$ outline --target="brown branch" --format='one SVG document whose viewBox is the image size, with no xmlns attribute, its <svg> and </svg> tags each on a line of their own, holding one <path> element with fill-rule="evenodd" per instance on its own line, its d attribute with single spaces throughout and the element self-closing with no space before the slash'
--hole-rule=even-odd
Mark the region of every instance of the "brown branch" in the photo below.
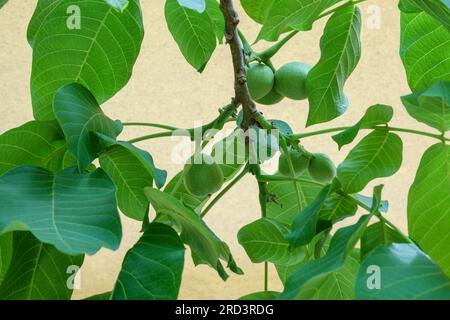
<svg viewBox="0 0 450 320">
<path fill-rule="evenodd" d="M 232 0 L 220 0 L 220 4 L 221 10 L 225 18 L 226 27 L 225 30 L 225 34 L 227 42 L 230 46 L 234 69 L 235 83 L 235 103 L 242 105 L 243 111 L 243 117 L 242 128 L 246 130 L 251 125 L 256 124 L 255 116 L 259 113 L 254 102 L 250 96 L 247 85 L 246 69 L 245 62 L 245 55 L 242 43 L 239 36 L 237 27 L 239 23 L 239 18 L 233 4 Z"/>
</svg>

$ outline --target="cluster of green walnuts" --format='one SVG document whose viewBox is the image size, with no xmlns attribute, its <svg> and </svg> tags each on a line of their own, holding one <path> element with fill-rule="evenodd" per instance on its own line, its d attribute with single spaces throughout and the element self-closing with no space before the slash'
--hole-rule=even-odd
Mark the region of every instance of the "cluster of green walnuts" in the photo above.
<svg viewBox="0 0 450 320">
<path fill-rule="evenodd" d="M 285 98 L 288 98 L 294 100 L 302 100 L 307 98 L 306 83 L 306 78 L 311 68 L 309 65 L 299 62 L 293 62 L 283 65 L 282 67 L 275 71 L 270 67 L 261 63 L 251 63 L 247 72 L 247 81 L 250 94 L 257 103 L 265 105 L 271 105 L 276 104 Z"/>
<path fill-rule="evenodd" d="M 252 98 L 258 103 L 266 105 L 271 105 L 276 104 L 285 98 L 296 100 L 302 100 L 307 98 L 306 83 L 306 78 L 311 68 L 309 65 L 299 62 L 292 62 L 286 64 L 274 72 L 272 68 L 262 63 L 253 63 L 248 67 L 247 74 L 247 80 L 249 92 Z M 212 194 L 220 190 L 224 183 L 224 178 L 222 170 L 212 157 L 206 154 L 200 153 L 190 158 L 183 171 L 183 182 L 186 189 L 193 195 L 199 197 L 204 197 Z M 336 167 L 330 158 L 324 154 L 312 154 L 304 150 L 291 148 L 287 154 L 282 154 L 279 159 L 278 170 L 280 174 L 291 177 L 293 172 L 298 177 L 307 170 L 312 178 L 316 181 L 322 183 L 329 183 L 336 176 Z M 289 162 L 291 162 L 293 171 L 291 169 Z"/>
</svg>

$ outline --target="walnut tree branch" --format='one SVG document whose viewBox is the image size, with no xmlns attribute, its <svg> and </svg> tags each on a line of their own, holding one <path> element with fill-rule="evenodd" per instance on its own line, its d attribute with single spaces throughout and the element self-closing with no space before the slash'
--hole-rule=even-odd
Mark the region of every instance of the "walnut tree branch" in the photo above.
<svg viewBox="0 0 450 320">
<path fill-rule="evenodd" d="M 241 41 L 238 32 L 239 17 L 234 7 L 232 0 L 220 0 L 220 7 L 225 19 L 226 26 L 225 31 L 227 42 L 230 46 L 234 68 L 235 84 L 235 103 L 242 105 L 243 111 L 243 118 L 242 127 L 246 130 L 251 125 L 256 123 L 255 116 L 258 112 L 248 90 L 247 83 L 245 60 L 245 55 L 242 42 Z"/>
</svg>

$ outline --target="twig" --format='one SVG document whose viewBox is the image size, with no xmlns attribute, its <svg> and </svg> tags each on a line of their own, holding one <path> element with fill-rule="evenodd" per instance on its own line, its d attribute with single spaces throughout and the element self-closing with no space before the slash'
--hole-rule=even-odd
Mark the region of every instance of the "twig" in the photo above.
<svg viewBox="0 0 450 320">
<path fill-rule="evenodd" d="M 235 84 L 235 93 L 234 102 L 241 105 L 243 109 L 243 117 L 242 128 L 246 131 L 251 125 L 255 124 L 254 116 L 258 113 L 256 106 L 249 93 L 247 85 L 245 58 L 245 54 L 242 42 L 241 41 L 238 30 L 239 18 L 233 4 L 233 0 L 220 0 L 220 7 L 225 19 L 225 34 L 227 42 L 230 46 L 234 70 Z"/>
</svg>

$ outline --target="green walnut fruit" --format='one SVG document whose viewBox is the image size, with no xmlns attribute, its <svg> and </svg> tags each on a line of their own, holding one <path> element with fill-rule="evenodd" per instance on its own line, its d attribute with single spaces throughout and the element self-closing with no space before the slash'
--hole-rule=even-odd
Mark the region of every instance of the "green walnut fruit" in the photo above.
<svg viewBox="0 0 450 320">
<path fill-rule="evenodd" d="M 192 194 L 199 197 L 204 197 L 212 194 L 220 190 L 224 183 L 224 178 L 223 173 L 220 167 L 210 155 L 202 154 L 195 159 L 202 160 L 201 163 L 194 163 L 194 156 L 184 167 L 184 184 L 187 190 Z"/>
<path fill-rule="evenodd" d="M 295 174 L 297 176 L 301 174 L 308 168 L 309 160 L 305 155 L 301 153 L 296 150 L 290 150 L 289 155 L 291 159 Z M 282 154 L 279 159 L 279 164 L 278 169 L 281 174 L 287 176 L 291 176 L 291 173 L 287 157 L 287 155 L 283 154 Z"/>
<path fill-rule="evenodd" d="M 272 89 L 267 95 L 260 99 L 255 100 L 257 103 L 265 105 L 272 105 L 276 104 L 284 99 L 284 96 L 280 95 L 275 89 Z"/>
<path fill-rule="evenodd" d="M 315 181 L 323 183 L 329 183 L 335 177 L 336 173 L 336 167 L 332 161 L 327 155 L 323 154 L 314 154 L 312 158 L 309 163 L 309 172 L 311 176 Z"/>
<path fill-rule="evenodd" d="M 307 98 L 306 83 L 306 78 L 311 68 L 309 65 L 303 63 L 297 62 L 294 62 L 286 64 L 276 71 L 275 76 L 275 88 L 278 93 L 288 98 L 295 100 L 302 100 Z"/>
<path fill-rule="evenodd" d="M 250 66 L 247 72 L 247 82 L 249 91 L 252 98 L 256 100 L 260 99 L 266 96 L 273 89 L 274 85 L 274 74 L 272 70 L 267 66 L 259 63 L 255 63 Z"/>
</svg>

